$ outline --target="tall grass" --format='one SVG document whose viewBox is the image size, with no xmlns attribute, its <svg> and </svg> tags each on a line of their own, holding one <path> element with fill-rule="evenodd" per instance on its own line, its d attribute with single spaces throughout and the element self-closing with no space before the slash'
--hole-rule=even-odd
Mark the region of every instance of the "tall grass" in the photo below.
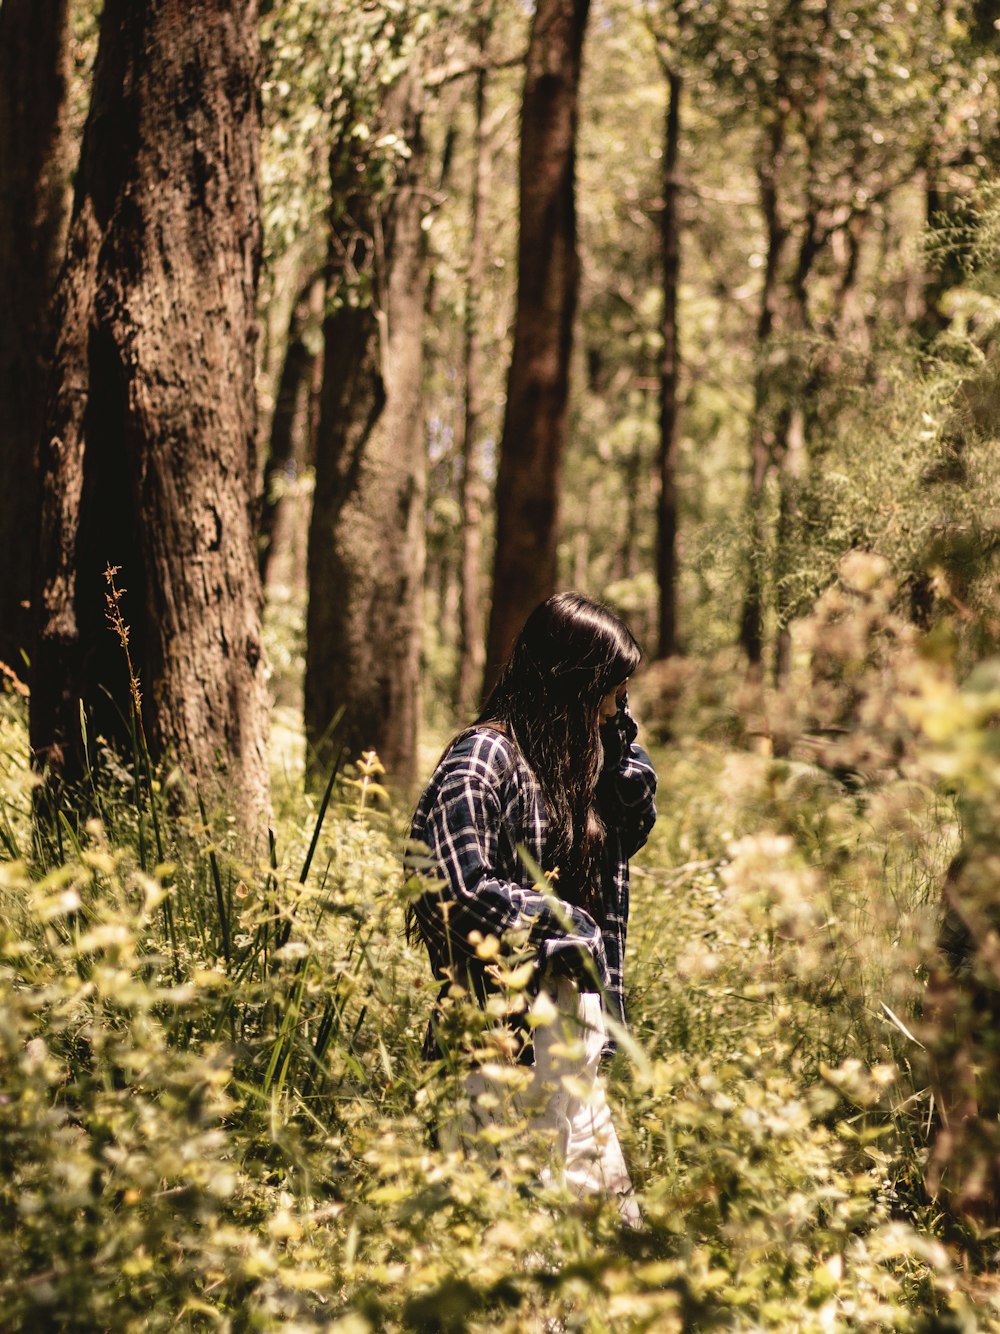
<svg viewBox="0 0 1000 1334">
<path fill-rule="evenodd" d="M 919 721 L 849 719 L 857 754 L 756 755 L 703 731 L 657 748 L 661 820 L 635 868 L 628 967 L 631 1020 L 640 1056 L 619 1055 L 609 1074 L 616 1115 L 643 1207 L 644 1227 L 624 1234 L 611 1202 L 578 1202 L 538 1182 L 540 1144 L 528 1126 L 477 1153 L 446 1149 L 436 1133 L 465 1098 L 461 1061 L 424 1063 L 420 1047 L 436 990 L 421 951 L 405 941 L 400 816 L 385 804 L 375 756 L 341 768 L 308 818 L 284 819 L 259 863 L 242 859 L 229 827 L 206 810 L 170 813 L 143 754 L 104 765 L 98 813 L 78 825 L 70 809 L 51 837 L 34 842 L 21 703 L 2 699 L 0 915 L 0 1327 L 132 1330 L 169 1328 L 393 1330 L 1000 1330 L 995 1295 L 922 1187 L 932 1112 L 920 1021 L 923 962 L 936 924 L 938 887 L 956 838 L 953 812 L 917 756 Z M 444 1019 L 451 1032 L 483 1051 L 496 1023 L 459 996 Z M 839 776 L 894 730 L 907 754 L 852 785 Z M 659 716 L 651 681 L 644 704 L 649 721 Z M 932 676 L 905 697 L 930 699 Z M 883 663 L 870 679 L 895 692 Z"/>
</svg>

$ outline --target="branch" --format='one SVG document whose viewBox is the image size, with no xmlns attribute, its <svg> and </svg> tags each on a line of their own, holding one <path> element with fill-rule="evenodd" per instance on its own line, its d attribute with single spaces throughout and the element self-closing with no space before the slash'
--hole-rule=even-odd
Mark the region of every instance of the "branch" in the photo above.
<svg viewBox="0 0 1000 1334">
<path fill-rule="evenodd" d="M 657 27 L 653 10 L 654 6 L 652 2 L 642 8 L 642 21 L 653 42 L 654 53 L 661 70 L 666 78 L 672 77 L 676 69 L 676 62 L 677 56 L 670 41 Z M 681 17 L 677 15 L 678 23 Z"/>
<path fill-rule="evenodd" d="M 471 76 L 483 71 L 492 72 L 514 68 L 525 65 L 527 60 L 526 50 L 504 60 L 490 59 L 473 59 L 465 61 L 455 60 L 446 65 L 431 71 L 423 78 L 424 87 L 436 89 L 457 80 Z"/>
</svg>

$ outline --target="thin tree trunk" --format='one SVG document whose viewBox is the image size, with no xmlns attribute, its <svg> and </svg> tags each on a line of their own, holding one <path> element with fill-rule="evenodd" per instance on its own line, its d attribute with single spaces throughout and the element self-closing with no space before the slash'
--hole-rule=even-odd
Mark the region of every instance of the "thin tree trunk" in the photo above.
<svg viewBox="0 0 1000 1334">
<path fill-rule="evenodd" d="M 441 625 L 453 625 L 459 617 L 461 589 L 460 576 L 455 567 L 455 562 L 442 559 L 439 570 L 438 607 Z"/>
<path fill-rule="evenodd" d="M 802 482 L 806 463 L 806 448 L 805 413 L 801 401 L 783 411 L 781 427 L 782 445 L 779 469 L 780 493 L 776 537 L 776 565 L 777 577 L 775 591 L 777 626 L 773 673 L 774 684 L 780 687 L 787 678 L 791 665 L 790 599 L 783 577 L 790 572 L 791 562 L 788 558 L 792 532 L 797 491 Z"/>
<path fill-rule="evenodd" d="M 793 569 L 791 549 L 798 494 L 806 469 L 810 429 L 815 424 L 817 399 L 822 380 L 822 371 L 800 352 L 795 362 L 797 374 L 780 411 L 774 454 L 779 492 L 774 557 L 774 599 L 776 620 L 773 680 L 780 688 L 790 671 L 792 650 L 791 623 L 793 604 L 788 581 Z M 803 120 L 805 147 L 805 203 L 786 313 L 788 330 L 800 348 L 806 347 L 813 328 L 808 284 L 816 261 L 828 238 L 821 225 L 821 214 L 828 185 L 822 167 L 828 108 L 827 80 L 832 11 L 829 1 L 822 10 L 821 33 L 815 51 L 828 57 L 819 63 Z"/>
<path fill-rule="evenodd" d="M 419 705 L 419 665 L 422 629 L 425 470 L 421 408 L 426 269 L 420 179 L 422 141 L 416 85 L 406 80 L 388 94 L 383 121 L 404 138 L 411 155 L 399 164 L 389 199 L 378 207 L 366 187 L 360 140 L 349 138 L 331 154 L 331 294 L 343 300 L 325 322 L 324 384 L 309 551 L 309 591 L 305 691 L 305 718 L 312 770 L 322 771 L 336 747 L 345 742 L 353 755 L 370 746 L 377 749 L 393 781 L 405 785 L 415 776 Z M 346 281 L 351 271 L 372 282 L 373 302 L 352 305 Z"/>
<path fill-rule="evenodd" d="M 874 316 L 865 314 L 860 291 L 860 265 L 863 244 L 871 225 L 871 216 L 867 213 L 861 213 L 852 218 L 847 227 L 836 232 L 831 240 L 835 263 L 841 272 L 834 305 L 836 313 L 832 322 L 834 339 L 853 348 L 857 354 L 869 351 Z"/>
<path fill-rule="evenodd" d="M 681 223 L 678 172 L 682 78 L 675 69 L 667 69 L 668 100 L 665 128 L 663 189 L 664 195 L 660 234 L 663 293 L 661 328 L 663 342 L 660 372 L 660 418 L 659 485 L 657 533 L 657 572 L 659 595 L 658 637 L 658 657 L 665 658 L 678 652 L 677 601 L 677 495 L 676 476 L 679 439 L 679 398 L 680 350 L 678 316 Z"/>
<path fill-rule="evenodd" d="M 437 197 L 444 198 L 448 196 L 455 159 L 455 150 L 459 140 L 459 131 L 457 121 L 458 109 L 462 99 L 462 90 L 457 81 L 452 87 L 447 106 L 441 108 L 441 113 L 448 120 L 440 157 L 440 162 L 436 185 Z M 430 327 L 434 327 L 438 314 L 437 296 L 438 267 L 432 264 L 428 268 L 426 283 L 426 318 Z"/>
<path fill-rule="evenodd" d="M 482 383 L 480 307 L 485 267 L 484 206 L 489 192 L 490 153 L 484 126 L 486 103 L 487 78 L 486 61 L 493 15 L 492 8 L 479 24 L 478 45 L 481 62 L 475 77 L 474 108 L 474 160 L 470 210 L 470 241 L 465 287 L 465 308 L 463 350 L 464 397 L 461 448 L 460 506 L 462 546 L 459 595 L 459 663 L 456 704 L 460 716 L 472 712 L 481 687 L 485 662 L 485 627 L 482 567 L 482 528 L 485 491 L 478 435 L 482 404 Z"/>
<path fill-rule="evenodd" d="M 648 465 L 643 447 L 642 434 L 637 431 L 634 435 L 631 451 L 621 464 L 626 493 L 625 504 L 625 530 L 620 550 L 620 558 L 622 577 L 629 580 L 635 578 L 639 570 L 639 550 L 638 535 L 642 530 L 648 493 L 642 482 L 646 479 Z"/>
<path fill-rule="evenodd" d="M 487 641 L 486 688 L 491 685 L 529 611 L 555 589 L 560 486 L 566 433 L 569 366 L 579 280 L 575 216 L 575 151 L 579 84 L 589 0 L 538 0 L 532 23 L 522 110 L 519 179 L 520 220 L 517 307 L 496 493 L 497 527 L 492 606 Z"/>
<path fill-rule="evenodd" d="M 764 490 L 774 448 L 773 434 L 766 420 L 770 390 L 770 376 L 767 364 L 768 344 L 774 330 L 777 308 L 779 267 L 787 236 L 780 214 L 778 180 L 785 139 L 785 113 L 779 110 L 774 117 L 758 173 L 761 203 L 767 237 L 767 252 L 756 334 L 758 365 L 755 377 L 754 398 L 750 439 L 750 475 L 747 502 L 750 545 L 746 587 L 738 640 L 752 668 L 757 669 L 763 660 L 763 569 L 767 539 L 764 509 Z"/>
<path fill-rule="evenodd" d="M 21 653 L 30 650 L 34 546 L 30 537 L 36 530 L 38 506 L 37 451 L 44 424 L 45 399 L 52 331 L 52 299 L 63 254 L 70 202 L 70 136 L 67 123 L 67 93 L 69 77 L 67 0 L 5 0 L 0 8 L 0 259 L 0 435 L 4 484 L 0 488 L 0 659 L 22 672 Z"/>
<path fill-rule="evenodd" d="M 59 283 L 53 385 L 41 462 L 43 493 L 31 731 L 36 760 L 72 780 L 83 770 L 80 702 L 94 731 L 125 744 L 130 694 L 121 648 L 106 625 L 106 566 L 117 566 L 132 660 L 140 675 L 147 737 L 154 757 L 170 757 L 213 801 L 226 801 L 249 833 L 268 810 L 267 705 L 259 626 L 260 594 L 253 531 L 255 407 L 254 384 L 255 300 L 260 248 L 258 181 L 258 56 L 255 3 L 192 9 L 178 0 L 106 0 L 65 266 Z"/>
<path fill-rule="evenodd" d="M 269 452 L 263 480 L 259 537 L 259 560 L 261 581 L 266 587 L 270 567 L 274 556 L 279 517 L 283 501 L 282 488 L 300 477 L 305 464 L 307 403 L 303 400 L 310 390 L 317 354 L 308 346 L 308 331 L 314 317 L 315 289 L 321 283 L 312 272 L 301 285 L 290 317 L 285 355 L 277 391 L 271 427 Z"/>
<path fill-rule="evenodd" d="M 449 533 L 447 521 L 439 533 L 439 519 L 431 506 L 425 518 L 425 545 L 433 532 L 434 538 L 425 555 L 424 573 L 425 609 L 433 620 L 438 647 L 458 654 L 461 631 L 457 603 L 461 532 Z M 437 171 L 436 194 L 439 199 L 449 197 L 460 136 L 458 112 L 464 97 L 462 82 L 454 80 L 437 109 L 446 125 Z M 452 320 L 441 316 L 438 305 L 438 264 L 430 263 L 426 272 L 424 329 L 430 333 L 425 342 L 425 357 L 451 359 Z M 425 488 L 425 494 L 436 491 L 455 495 L 457 504 L 461 481 L 456 476 L 457 459 L 461 454 L 460 424 L 451 422 L 453 402 L 449 395 L 447 421 L 439 420 L 437 434 L 443 448 L 435 463 L 441 484 Z M 452 673 L 451 693 L 457 692 L 457 671 Z M 455 595 L 450 606 L 445 596 L 446 589 L 452 589 Z M 427 421 L 423 426 L 429 437 Z M 450 435 L 452 444 L 444 443 Z"/>
<path fill-rule="evenodd" d="M 938 246 L 934 263 L 925 274 L 921 299 L 921 312 L 916 324 L 917 332 L 924 341 L 929 342 L 947 328 L 949 321 L 942 304 L 948 290 L 964 282 L 963 256 L 955 241 L 959 205 L 951 194 L 940 187 L 940 177 L 945 173 L 933 153 L 929 153 L 924 169 L 925 224 L 929 236 L 945 236 L 945 244 Z"/>
<path fill-rule="evenodd" d="M 808 365 L 801 363 L 793 386 L 788 389 L 789 398 L 779 411 L 773 454 L 778 484 L 778 512 L 774 543 L 774 595 L 776 618 L 776 637 L 773 664 L 773 682 L 780 688 L 791 669 L 792 642 L 790 625 L 793 607 L 787 580 L 795 565 L 791 553 L 798 495 L 808 467 L 809 438 L 817 425 L 817 399 L 824 378 L 820 364 Z M 813 327 L 809 308 L 808 280 L 821 247 L 817 241 L 820 233 L 815 196 L 804 221 L 786 320 L 789 330 L 805 338 Z"/>
</svg>

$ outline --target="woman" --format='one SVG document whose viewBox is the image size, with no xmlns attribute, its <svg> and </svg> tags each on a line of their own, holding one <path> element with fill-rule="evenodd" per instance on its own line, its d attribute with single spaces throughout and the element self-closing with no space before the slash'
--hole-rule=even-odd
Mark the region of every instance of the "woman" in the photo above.
<svg viewBox="0 0 1000 1334">
<path fill-rule="evenodd" d="M 547 599 L 531 613 L 475 725 L 457 737 L 444 754 L 418 804 L 411 830 L 411 843 L 428 850 L 436 878 L 416 902 L 412 913 L 444 992 L 457 981 L 482 1000 L 497 987 L 492 942 L 527 941 L 535 960 L 535 989 L 546 992 L 573 1021 L 582 1037 L 582 1057 L 570 1072 L 565 1067 L 567 1048 L 557 1024 L 536 1028 L 533 1044 L 524 1032 L 520 1059 L 534 1062 L 528 1102 L 541 1110 L 542 1122 L 555 1127 L 564 1176 L 579 1194 L 605 1190 L 622 1197 L 622 1215 L 633 1222 L 638 1215 L 597 1070 L 601 1052 L 610 1048 L 605 1014 L 624 1024 L 623 962 L 628 912 L 628 859 L 644 842 L 655 819 L 655 775 L 647 753 L 634 744 L 637 729 L 627 709 L 626 683 L 640 662 L 640 649 L 625 624 L 600 605 L 571 592 Z M 470 1091 L 485 1091 L 490 1081 L 481 1072 L 470 1077 Z M 536 887 L 532 864 L 549 876 L 548 891 Z M 567 1094 L 561 1075 L 573 1072 L 576 1095 Z"/>
</svg>

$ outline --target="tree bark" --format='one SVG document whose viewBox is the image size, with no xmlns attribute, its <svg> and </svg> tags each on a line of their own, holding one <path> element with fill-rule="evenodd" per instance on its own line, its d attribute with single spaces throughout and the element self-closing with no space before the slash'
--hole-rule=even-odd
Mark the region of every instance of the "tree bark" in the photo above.
<svg viewBox="0 0 1000 1334">
<path fill-rule="evenodd" d="M 679 438 L 679 398 L 680 348 L 678 318 L 678 297 L 680 262 L 680 197 L 678 170 L 682 76 L 674 69 L 667 69 L 668 94 L 664 144 L 663 204 L 660 231 L 663 296 L 661 328 L 659 481 L 657 536 L 657 574 L 659 595 L 658 636 L 658 657 L 665 658 L 678 652 L 677 601 L 677 496 L 676 475 Z"/>
<path fill-rule="evenodd" d="M 466 277 L 463 343 L 463 369 L 464 395 L 461 449 L 460 505 L 462 548 L 459 594 L 459 664 L 455 705 L 461 716 L 473 712 L 482 684 L 485 656 L 482 562 L 482 520 L 485 491 L 478 434 L 482 405 L 482 369 L 480 307 L 485 267 L 484 205 L 489 193 L 490 157 L 485 128 L 487 77 L 486 63 L 493 16 L 492 8 L 479 24 L 479 53 L 481 61 L 475 77 L 474 106 L 474 160 L 470 210 L 470 242 Z"/>
<path fill-rule="evenodd" d="M 309 590 L 305 690 L 305 719 L 312 771 L 322 772 L 341 743 L 355 755 L 369 746 L 377 749 L 393 781 L 406 786 L 416 773 L 424 553 L 425 470 L 421 408 L 423 355 L 422 327 L 426 293 L 426 251 L 419 175 L 422 145 L 416 85 L 406 79 L 389 91 L 383 121 L 404 139 L 410 155 L 397 161 L 395 180 L 386 198 L 377 202 L 365 175 L 364 145 L 348 129 L 331 154 L 330 292 L 338 304 L 325 322 L 324 382 L 316 467 L 316 487 L 309 543 Z"/>
<path fill-rule="evenodd" d="M 170 758 L 217 804 L 224 799 L 250 833 L 267 811 L 267 704 L 260 637 L 260 593 L 254 544 L 255 298 L 260 253 L 256 4 L 209 3 L 195 12 L 178 0 L 106 0 L 65 264 L 58 288 L 53 387 L 41 457 L 43 495 L 30 737 L 37 761 L 69 780 L 85 768 L 80 721 L 81 701 L 92 729 L 119 743 L 128 737 L 129 683 L 120 646 L 106 624 L 106 566 L 117 566 L 133 662 L 141 679 L 146 735 L 154 758 Z"/>
<path fill-rule="evenodd" d="M 554 591 L 561 476 L 566 434 L 569 364 L 579 279 L 575 216 L 575 151 L 579 84 L 589 0 L 538 0 L 532 23 L 522 108 L 519 189 L 518 288 L 513 347 L 496 491 L 497 529 L 492 605 L 487 642 L 486 689 L 492 684 L 526 616 L 536 604 Z"/>
<path fill-rule="evenodd" d="M 66 111 L 69 76 L 68 0 L 5 0 L 0 8 L 0 265 L 0 413 L 4 481 L 0 491 L 0 659 L 22 672 L 21 654 L 30 650 L 34 547 L 29 535 L 34 533 L 38 509 L 37 450 L 44 423 L 44 409 L 52 331 L 52 298 L 64 249 L 70 201 L 70 135 Z"/>
</svg>

